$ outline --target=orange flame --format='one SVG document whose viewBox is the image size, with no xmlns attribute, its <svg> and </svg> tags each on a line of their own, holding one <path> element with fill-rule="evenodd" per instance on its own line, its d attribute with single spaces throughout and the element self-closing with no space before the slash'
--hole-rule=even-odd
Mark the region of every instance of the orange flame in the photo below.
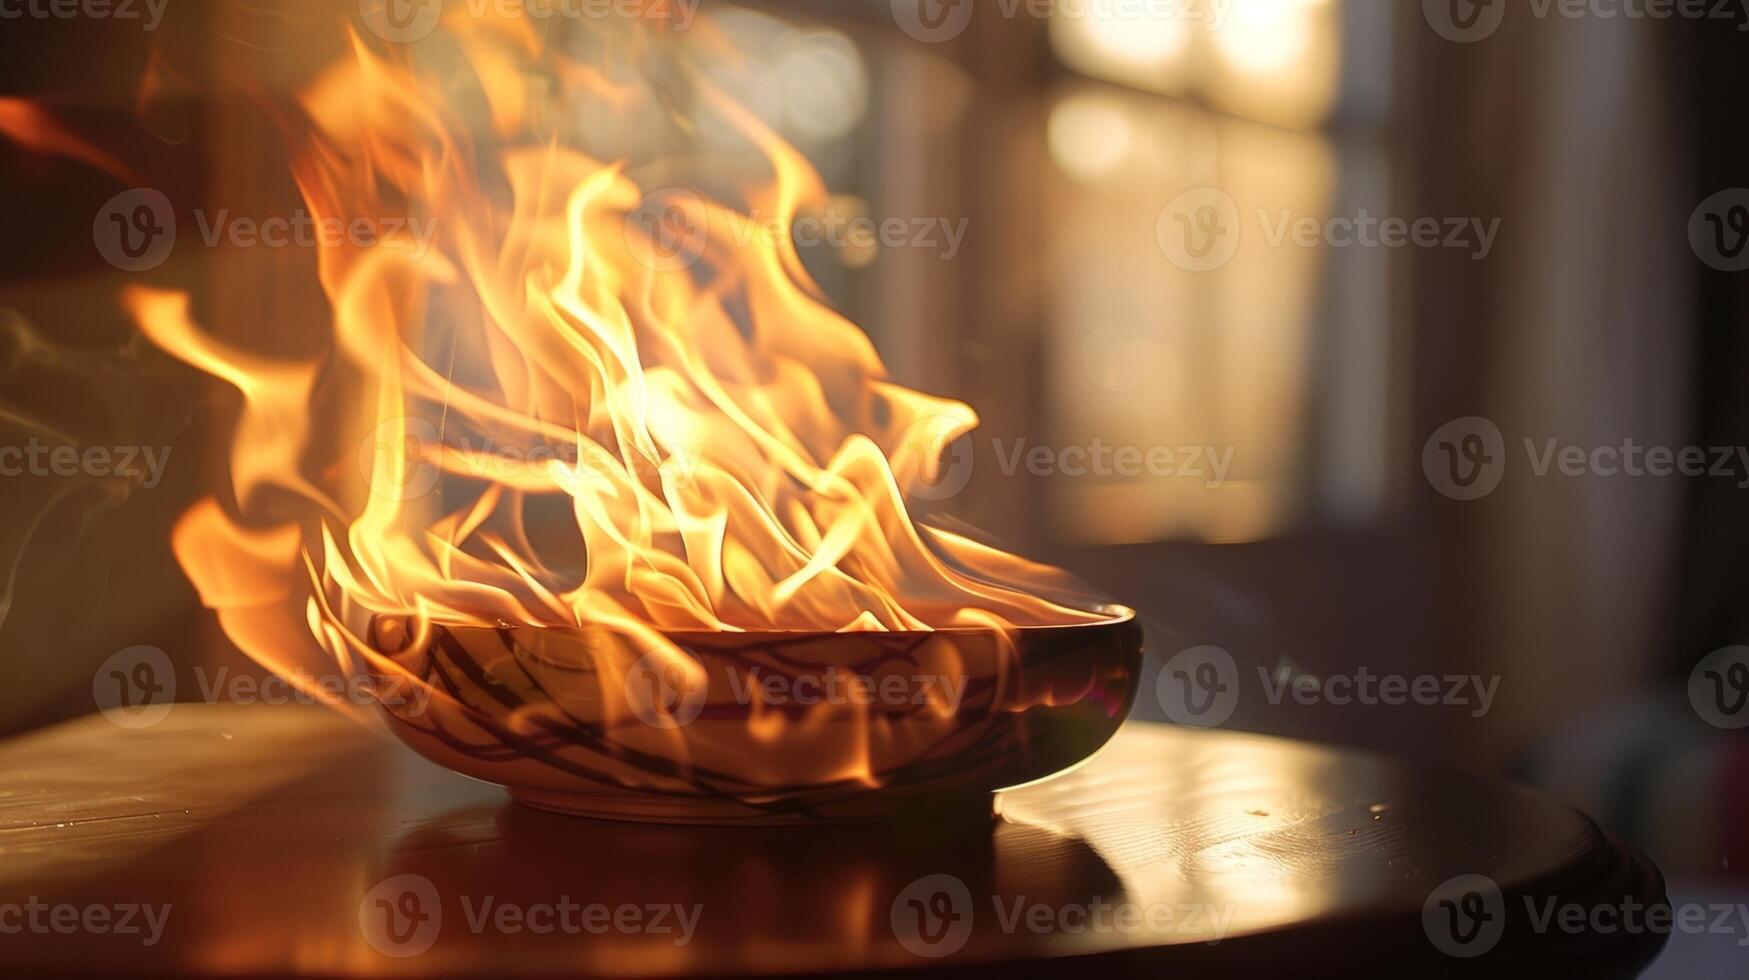
<svg viewBox="0 0 1749 980">
<path fill-rule="evenodd" d="M 68 157 L 124 180 L 139 182 L 133 171 L 111 156 L 73 133 L 38 105 L 20 98 L 0 97 L 0 135 L 34 152 Z"/>
<path fill-rule="evenodd" d="M 350 223 L 369 215 L 382 232 L 370 244 L 321 242 L 318 270 L 333 313 L 327 350 L 309 361 L 278 360 L 230 347 L 195 328 L 184 296 L 136 288 L 127 300 L 151 340 L 240 391 L 243 403 L 229 468 L 236 513 L 209 501 L 186 516 L 174 539 L 178 555 L 203 597 L 243 648 L 284 671 L 290 630 L 306 625 L 331 657 L 371 656 L 367 645 L 344 633 L 331 606 L 460 625 L 610 626 L 659 645 L 662 632 L 920 630 L 1080 623 L 1105 618 L 1038 597 L 1057 573 L 950 532 L 913 523 L 906 495 L 938 477 L 943 448 L 978 424 L 969 406 L 912 391 L 891 381 L 868 337 L 823 302 L 788 236 L 737 237 L 738 208 L 694 192 L 645 192 L 665 160 L 600 160 L 569 135 L 551 107 L 586 103 L 656 128 L 671 125 L 674 94 L 652 79 L 682 77 L 695 113 L 727 125 L 769 172 L 739 191 L 745 212 L 791 219 L 825 190 L 803 157 L 708 81 L 700 65 L 733 56 L 701 22 L 684 43 L 634 23 L 605 27 L 612 65 L 591 68 L 560 55 L 523 19 L 463 18 L 445 22 L 466 71 L 421 72 L 409 54 L 381 55 L 354 37 L 351 56 L 322 75 L 300 99 L 311 123 L 292 167 L 313 219 Z M 413 240 L 422 221 L 436 233 L 428 249 Z"/>
</svg>

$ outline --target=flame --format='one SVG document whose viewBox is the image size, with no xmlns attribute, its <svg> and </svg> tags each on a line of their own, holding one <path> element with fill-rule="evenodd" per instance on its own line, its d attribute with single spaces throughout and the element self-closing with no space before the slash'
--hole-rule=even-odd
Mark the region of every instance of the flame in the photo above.
<svg viewBox="0 0 1749 980">
<path fill-rule="evenodd" d="M 0 135 L 33 152 L 67 157 L 122 179 L 136 183 L 140 180 L 133 171 L 110 155 L 76 135 L 39 105 L 24 99 L 0 96 Z"/>
<path fill-rule="evenodd" d="M 443 22 L 449 62 L 429 69 L 405 49 L 381 53 L 352 35 L 349 54 L 302 92 L 292 171 L 313 219 L 378 223 L 374 241 L 320 242 L 317 269 L 332 312 L 318 355 L 290 360 L 231 345 L 196 326 L 185 295 L 137 287 L 125 299 L 147 336 L 174 355 L 234 387 L 242 399 L 229 464 L 230 491 L 191 510 L 173 537 L 178 558 L 233 640 L 261 661 L 292 677 L 304 657 L 383 665 L 349 611 L 450 626 L 605 627 L 662 650 L 676 632 L 1002 630 L 1108 619 L 1040 596 L 1061 586 L 1061 574 L 910 516 L 906 497 L 940 477 L 944 448 L 978 424 L 969 406 L 908 389 L 891 380 L 868 337 L 824 302 L 788 235 L 739 235 L 750 219 L 788 221 L 826 194 L 820 178 L 797 151 L 710 82 L 709 64 L 739 57 L 701 20 L 683 40 L 643 23 L 594 24 L 604 65 L 574 61 L 522 19 L 463 16 Z M 704 117 L 737 136 L 748 152 L 703 174 L 711 186 L 754 168 L 723 197 L 660 184 L 692 162 L 639 151 L 612 158 L 557 117 L 578 104 L 605 111 L 637 131 L 690 130 Z M 872 780 L 864 748 L 854 748 L 840 776 Z"/>
</svg>

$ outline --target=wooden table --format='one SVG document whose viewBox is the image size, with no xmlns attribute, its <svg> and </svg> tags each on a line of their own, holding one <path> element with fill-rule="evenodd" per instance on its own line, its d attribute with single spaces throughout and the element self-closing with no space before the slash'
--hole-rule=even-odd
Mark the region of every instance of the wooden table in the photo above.
<svg viewBox="0 0 1749 980">
<path fill-rule="evenodd" d="M 1469 777 L 1416 770 L 1378 757 L 1247 735 L 1132 724 L 1094 761 L 1071 774 L 1000 796 L 1002 819 L 795 830 L 692 829 L 592 822 L 526 809 L 321 709 L 180 705 L 157 728 L 128 732 L 96 716 L 0 745 L 0 959 L 11 971 L 391 975 L 710 975 L 950 970 L 975 973 L 1188 976 L 1439 974 L 1633 975 L 1658 952 L 1663 937 L 1648 931 L 1536 928 L 1525 908 L 1653 906 L 1665 901 L 1658 871 L 1579 814 L 1531 793 Z M 1502 893 L 1466 886 L 1434 894 L 1446 880 L 1484 874 Z M 1473 960 L 1443 953 L 1434 944 L 1472 935 Z M 139 932 L 118 934 L 125 916 Z"/>
</svg>

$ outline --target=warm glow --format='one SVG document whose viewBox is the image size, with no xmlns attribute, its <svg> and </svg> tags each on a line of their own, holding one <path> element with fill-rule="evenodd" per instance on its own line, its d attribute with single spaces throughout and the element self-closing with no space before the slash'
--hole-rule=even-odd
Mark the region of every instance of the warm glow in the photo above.
<svg viewBox="0 0 1749 980">
<path fill-rule="evenodd" d="M 1052 158 L 1065 171 L 1080 179 L 1090 181 L 1109 176 L 1118 169 L 1131 148 L 1134 137 L 1130 118 L 1120 100 L 1098 93 L 1083 93 L 1063 99 L 1053 107 L 1049 122 L 1048 135 Z"/>
<path fill-rule="evenodd" d="M 1227 62 L 1241 71 L 1259 76 L 1281 73 L 1296 67 L 1306 58 L 1313 41 L 1312 9 L 1322 5 L 1328 0 L 1235 0 L 1229 18 L 1224 28 L 1213 35 L 1216 48 Z"/>
<path fill-rule="evenodd" d="M 1185 56 L 1195 25 L 1175 15 L 1159 15 L 1141 7 L 1131 10 L 1107 2 L 1064 6 L 1054 26 L 1060 44 L 1068 44 L 1084 56 L 1137 71 L 1160 71 Z"/>
<path fill-rule="evenodd" d="M 1170 5 L 1089 3 L 1060 5 L 1050 27 L 1053 47 L 1065 63 L 1086 75 L 1165 94 L 1197 98 L 1226 111 L 1280 125 L 1308 128 L 1324 120 L 1336 103 L 1339 82 L 1340 4 L 1334 0 L 1227 0 L 1219 3 Z"/>
<path fill-rule="evenodd" d="M 1264 233 L 1265 204 L 1308 216 L 1332 212 L 1339 159 L 1323 137 L 1226 117 L 1139 94 L 1083 83 L 1063 93 L 1057 107 L 1097 105 L 1118 113 L 1136 141 L 1124 160 L 1097 179 L 1065 183 L 1049 218 L 1059 234 L 1054 243 L 1053 349 L 1047 358 L 1052 445 L 1087 446 L 1096 438 L 1113 447 L 1197 447 L 1202 453 L 1233 452 L 1218 480 L 1208 465 L 1192 476 L 1143 469 L 1088 479 L 1054 479 L 1048 487 L 1052 528 L 1066 540 L 1099 545 L 1130 544 L 1181 537 L 1227 543 L 1265 539 L 1291 528 L 1303 499 L 1310 437 L 1302 420 L 1313 372 L 1329 255 L 1314 248 L 1271 247 Z M 1207 272 L 1186 271 L 1163 255 L 1151 214 L 1138 221 L 1136 202 L 1167 188 L 1223 187 L 1240 211 L 1240 244 L 1227 264 Z"/>
<path fill-rule="evenodd" d="M 1141 5 L 1132 10 L 1105 2 L 1063 6 L 1051 24 L 1051 36 L 1056 51 L 1068 64 L 1088 73 L 1143 87 L 1172 92 L 1183 71 L 1197 25 L 1172 15 L 1160 16 Z"/>
<path fill-rule="evenodd" d="M 673 631 L 1002 629 L 1103 619 L 1036 597 L 1055 573 L 962 536 L 912 522 L 907 493 L 937 479 L 944 446 L 978 424 L 970 407 L 896 385 L 863 332 L 821 302 L 788 234 L 748 234 L 756 219 L 782 227 L 826 196 L 807 160 L 712 81 L 740 63 L 736 48 L 701 23 L 683 38 L 631 22 L 605 26 L 606 68 L 570 61 L 521 19 L 464 18 L 446 24 L 467 71 L 426 74 L 404 50 L 385 54 L 354 38 L 353 52 L 301 95 L 308 128 L 296 133 L 293 171 L 313 216 L 426 218 L 437 234 L 429 253 L 392 238 L 370 247 L 324 243 L 319 271 L 333 311 L 326 352 L 310 361 L 279 360 L 231 347 L 196 326 L 185 296 L 138 288 L 127 299 L 150 339 L 242 393 L 227 493 L 188 514 L 174 540 L 180 560 L 235 642 L 283 671 L 301 634 L 346 667 L 397 668 L 357 634 L 371 614 L 446 624 L 606 628 L 684 660 L 663 637 Z M 641 153 L 606 159 L 580 148 L 625 130 L 675 126 L 740 141 L 689 190 L 674 176 L 699 162 Z M 819 135 L 863 97 L 854 86 L 790 109 Z M 555 87 L 558 106 L 587 106 L 590 123 L 574 141 L 531 94 L 533 77 Z M 816 37 L 799 57 L 848 66 L 839 40 Z M 676 83 L 687 94 L 686 118 L 677 118 Z"/>
</svg>

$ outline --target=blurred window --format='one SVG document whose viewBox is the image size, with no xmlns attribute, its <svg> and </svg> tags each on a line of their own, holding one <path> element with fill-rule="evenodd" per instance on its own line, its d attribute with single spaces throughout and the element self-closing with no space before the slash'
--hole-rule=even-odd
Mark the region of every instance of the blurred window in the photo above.
<svg viewBox="0 0 1749 980">
<path fill-rule="evenodd" d="M 1138 448 L 1150 462 L 1104 479 L 1058 480 L 1051 487 L 1050 513 L 1064 538 L 1082 543 L 1120 544 L 1184 537 L 1233 543 L 1275 536 L 1303 523 L 1358 523 L 1375 519 L 1387 501 L 1394 398 L 1390 387 L 1390 250 L 1350 239 L 1377 239 L 1365 227 L 1390 215 L 1389 106 L 1389 7 L 1328 0 L 1059 0 L 1049 26 L 1052 51 L 1070 72 L 1053 94 L 1046 136 L 1059 183 L 1046 218 L 1055 248 L 1051 416 L 1058 444 Z"/>
</svg>

